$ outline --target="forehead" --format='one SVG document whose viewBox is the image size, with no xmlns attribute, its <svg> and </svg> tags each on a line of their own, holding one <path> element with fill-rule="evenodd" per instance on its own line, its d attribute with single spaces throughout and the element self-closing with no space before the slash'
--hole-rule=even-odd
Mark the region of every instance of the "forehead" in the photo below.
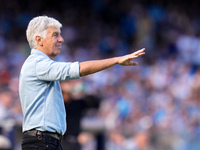
<svg viewBox="0 0 200 150">
<path fill-rule="evenodd" d="M 47 33 L 50 34 L 56 32 L 61 33 L 61 32 L 60 28 L 54 27 L 48 27 L 47 29 Z"/>
</svg>

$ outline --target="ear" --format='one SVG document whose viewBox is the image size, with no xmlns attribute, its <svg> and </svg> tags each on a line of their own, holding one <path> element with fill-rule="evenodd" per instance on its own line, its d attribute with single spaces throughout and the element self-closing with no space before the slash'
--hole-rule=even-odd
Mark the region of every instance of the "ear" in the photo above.
<svg viewBox="0 0 200 150">
<path fill-rule="evenodd" d="M 35 39 L 38 45 L 39 46 L 43 46 L 43 38 L 39 36 L 36 36 Z"/>
</svg>

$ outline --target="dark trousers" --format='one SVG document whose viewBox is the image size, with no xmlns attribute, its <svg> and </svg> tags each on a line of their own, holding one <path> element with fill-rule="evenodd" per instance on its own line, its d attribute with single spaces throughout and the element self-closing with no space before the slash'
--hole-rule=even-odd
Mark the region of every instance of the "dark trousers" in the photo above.
<svg viewBox="0 0 200 150">
<path fill-rule="evenodd" d="M 61 143 L 59 140 L 53 137 L 47 135 L 37 136 L 38 135 L 34 136 L 25 134 L 23 134 L 22 143 L 22 150 L 62 150 Z"/>
</svg>

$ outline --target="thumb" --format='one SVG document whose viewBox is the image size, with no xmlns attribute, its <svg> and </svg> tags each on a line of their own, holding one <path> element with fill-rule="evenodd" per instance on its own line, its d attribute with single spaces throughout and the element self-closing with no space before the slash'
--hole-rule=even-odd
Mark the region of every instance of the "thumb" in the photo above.
<svg viewBox="0 0 200 150">
<path fill-rule="evenodd" d="M 139 64 L 136 62 L 130 62 L 129 64 L 135 66 Z"/>
</svg>

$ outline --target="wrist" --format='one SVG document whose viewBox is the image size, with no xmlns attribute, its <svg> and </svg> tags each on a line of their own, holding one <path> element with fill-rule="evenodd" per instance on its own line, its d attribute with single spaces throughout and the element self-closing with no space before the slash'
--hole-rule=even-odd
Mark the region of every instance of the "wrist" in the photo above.
<svg viewBox="0 0 200 150">
<path fill-rule="evenodd" d="M 114 57 L 114 64 L 119 64 L 120 57 Z"/>
</svg>

